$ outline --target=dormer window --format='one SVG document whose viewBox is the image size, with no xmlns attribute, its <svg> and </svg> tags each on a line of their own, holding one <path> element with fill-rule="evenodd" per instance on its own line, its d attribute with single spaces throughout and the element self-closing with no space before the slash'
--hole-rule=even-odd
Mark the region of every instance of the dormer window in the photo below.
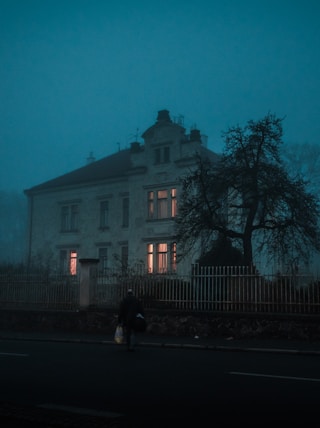
<svg viewBox="0 0 320 428">
<path fill-rule="evenodd" d="M 154 160 L 155 164 L 167 163 L 170 162 L 170 147 L 168 146 L 164 146 L 166 147 L 156 148 L 154 151 Z"/>
<path fill-rule="evenodd" d="M 170 160 L 170 147 L 164 147 L 163 150 L 163 161 L 164 163 L 168 163 Z"/>
</svg>

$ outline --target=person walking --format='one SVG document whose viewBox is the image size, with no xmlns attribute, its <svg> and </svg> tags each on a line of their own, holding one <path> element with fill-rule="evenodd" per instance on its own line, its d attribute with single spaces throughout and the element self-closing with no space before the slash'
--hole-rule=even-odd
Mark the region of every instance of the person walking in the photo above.
<svg viewBox="0 0 320 428">
<path fill-rule="evenodd" d="M 120 303 L 118 319 L 118 323 L 124 327 L 125 331 L 127 350 L 130 351 L 134 351 L 135 347 L 135 335 L 137 331 L 137 325 L 136 323 L 137 315 L 140 314 L 139 317 L 145 317 L 144 310 L 142 304 L 136 296 L 134 296 L 132 289 L 128 289 L 127 295 Z"/>
</svg>

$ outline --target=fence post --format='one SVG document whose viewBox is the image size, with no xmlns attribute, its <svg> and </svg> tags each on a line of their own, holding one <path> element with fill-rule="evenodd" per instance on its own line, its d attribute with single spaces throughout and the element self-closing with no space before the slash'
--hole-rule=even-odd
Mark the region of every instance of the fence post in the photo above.
<svg viewBox="0 0 320 428">
<path fill-rule="evenodd" d="M 96 288 L 97 276 L 97 264 L 99 263 L 99 259 L 91 258 L 83 258 L 78 260 L 81 266 L 80 273 L 80 291 L 79 295 L 80 295 L 79 303 L 80 309 L 86 309 L 90 306 L 94 292 Z"/>
</svg>

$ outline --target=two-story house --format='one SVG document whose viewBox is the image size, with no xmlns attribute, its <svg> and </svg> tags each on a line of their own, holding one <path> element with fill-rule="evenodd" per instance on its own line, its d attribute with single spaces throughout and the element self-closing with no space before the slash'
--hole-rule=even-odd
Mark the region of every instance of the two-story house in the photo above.
<svg viewBox="0 0 320 428">
<path fill-rule="evenodd" d="M 100 260 L 99 265 L 100 270 L 112 268 L 140 265 L 149 273 L 184 272 L 194 260 L 197 251 L 182 261 L 177 263 L 179 247 L 175 234 L 175 218 L 179 209 L 180 179 L 196 166 L 196 154 L 214 159 L 219 156 L 206 148 L 205 139 L 196 128 L 187 135 L 182 123 L 172 121 L 167 110 L 160 110 L 155 123 L 141 135 L 145 143 L 133 142 L 130 147 L 51 180 L 25 190 L 29 204 L 28 247 L 28 262 L 44 264 L 55 270 L 76 274 L 80 258 L 96 258 Z"/>
</svg>

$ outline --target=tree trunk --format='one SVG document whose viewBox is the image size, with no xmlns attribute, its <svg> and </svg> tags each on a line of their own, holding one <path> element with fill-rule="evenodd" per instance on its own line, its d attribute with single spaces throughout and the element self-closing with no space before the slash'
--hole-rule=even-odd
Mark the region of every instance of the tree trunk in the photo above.
<svg viewBox="0 0 320 428">
<path fill-rule="evenodd" d="M 246 231 L 244 234 L 243 239 L 243 249 L 244 259 L 245 265 L 250 266 L 252 266 L 253 262 L 252 240 L 252 235 L 250 230 L 250 232 Z"/>
</svg>

